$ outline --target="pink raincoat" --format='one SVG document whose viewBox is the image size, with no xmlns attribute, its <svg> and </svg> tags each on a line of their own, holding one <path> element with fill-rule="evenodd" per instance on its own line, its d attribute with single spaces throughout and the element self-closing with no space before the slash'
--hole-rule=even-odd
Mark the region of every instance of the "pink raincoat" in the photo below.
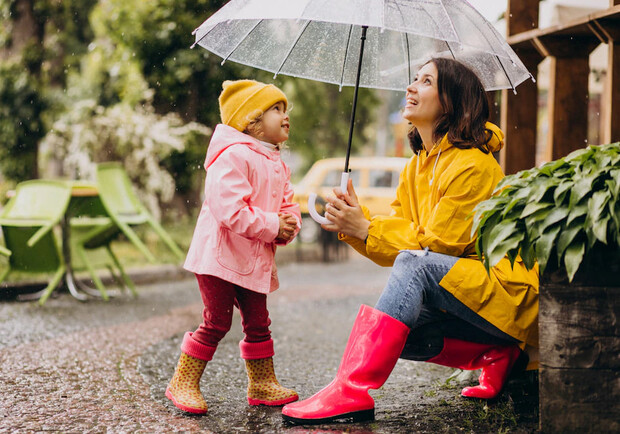
<svg viewBox="0 0 620 434">
<path fill-rule="evenodd" d="M 277 289 L 279 285 L 274 257 L 276 248 L 275 239 L 279 231 L 278 212 L 290 213 L 297 218 L 299 231 L 301 219 L 299 205 L 292 202 L 293 193 L 290 181 L 290 170 L 281 159 L 279 151 L 269 149 L 252 137 L 226 125 L 218 124 L 214 132 L 209 145 L 204 166 L 206 171 L 205 197 L 184 266 L 189 271 L 198 274 L 215 276 L 250 290 L 266 294 Z"/>
</svg>

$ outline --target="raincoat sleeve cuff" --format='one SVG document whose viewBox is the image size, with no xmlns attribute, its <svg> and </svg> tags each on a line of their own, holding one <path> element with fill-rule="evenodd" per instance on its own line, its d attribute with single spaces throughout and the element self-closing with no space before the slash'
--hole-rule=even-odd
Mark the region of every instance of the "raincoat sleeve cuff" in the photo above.
<svg viewBox="0 0 620 434">
<path fill-rule="evenodd" d="M 265 227 L 264 231 L 260 234 L 259 239 L 265 242 L 270 243 L 274 242 L 278 234 L 279 230 L 279 218 L 277 213 L 267 213 L 265 221 Z"/>
<path fill-rule="evenodd" d="M 338 233 L 338 239 L 345 242 L 355 249 L 359 253 L 367 257 L 366 249 L 366 245 L 364 241 L 357 238 L 352 237 L 345 235 L 341 233 Z"/>
</svg>

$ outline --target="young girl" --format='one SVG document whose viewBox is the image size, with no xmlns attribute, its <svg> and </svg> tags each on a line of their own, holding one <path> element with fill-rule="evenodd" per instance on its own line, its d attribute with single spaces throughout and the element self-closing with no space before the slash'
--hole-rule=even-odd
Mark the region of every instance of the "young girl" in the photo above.
<svg viewBox="0 0 620 434">
<path fill-rule="evenodd" d="M 286 95 L 277 87 L 251 80 L 224 81 L 219 101 L 222 124 L 217 125 L 209 145 L 204 166 L 206 171 L 205 197 L 184 267 L 196 275 L 204 305 L 203 322 L 196 330 L 185 334 L 181 348 L 182 352 L 173 377 L 166 390 L 166 396 L 179 408 L 187 412 L 202 414 L 207 412 L 207 405 L 200 391 L 199 382 L 207 362 L 211 360 L 219 342 L 230 329 L 234 305 L 240 310 L 245 337 L 240 343 L 241 358 L 245 359 L 249 381 L 247 394 L 249 405 L 282 405 L 299 399 L 297 393 L 281 386 L 275 377 L 272 359 L 274 348 L 269 328 L 270 322 L 265 296 L 279 287 L 274 258 L 276 246 L 290 243 L 299 231 L 301 219 L 299 205 L 292 203 L 293 192 L 290 183 L 290 170 L 280 158 L 280 146 L 288 139 L 289 127 Z"/>
</svg>

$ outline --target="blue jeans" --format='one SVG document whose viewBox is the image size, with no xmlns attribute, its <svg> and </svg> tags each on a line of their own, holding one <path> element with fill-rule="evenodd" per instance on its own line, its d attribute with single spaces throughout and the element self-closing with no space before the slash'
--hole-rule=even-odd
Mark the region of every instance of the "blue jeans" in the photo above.
<svg viewBox="0 0 620 434">
<path fill-rule="evenodd" d="M 500 330 L 466 306 L 450 293 L 438 284 L 460 258 L 437 253 L 429 252 L 420 256 L 418 251 L 402 251 L 395 260 L 391 274 L 375 308 L 406 324 L 411 330 L 401 358 L 416 360 L 427 360 L 439 354 L 443 348 L 443 341 L 445 337 L 486 344 L 507 345 L 519 342 Z"/>
</svg>

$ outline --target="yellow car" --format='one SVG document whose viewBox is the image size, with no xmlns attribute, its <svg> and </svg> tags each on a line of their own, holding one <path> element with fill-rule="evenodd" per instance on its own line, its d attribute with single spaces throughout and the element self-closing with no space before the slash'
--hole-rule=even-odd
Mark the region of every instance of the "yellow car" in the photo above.
<svg viewBox="0 0 620 434">
<path fill-rule="evenodd" d="M 395 197 L 395 190 L 398 184 L 400 173 L 410 159 L 394 157 L 351 157 L 349 161 L 350 177 L 360 202 L 368 208 L 371 215 L 388 215 L 391 211 L 390 205 Z M 293 200 L 300 204 L 301 211 L 304 218 L 300 237 L 302 242 L 311 242 L 317 239 L 317 234 L 320 229 L 308 215 L 308 197 L 310 193 L 318 194 L 317 204 L 323 203 L 320 199 L 333 194 L 333 188 L 340 185 L 341 176 L 344 166 L 344 157 L 317 160 L 300 182 L 293 186 L 295 194 Z M 316 210 L 323 214 L 323 209 Z"/>
</svg>

